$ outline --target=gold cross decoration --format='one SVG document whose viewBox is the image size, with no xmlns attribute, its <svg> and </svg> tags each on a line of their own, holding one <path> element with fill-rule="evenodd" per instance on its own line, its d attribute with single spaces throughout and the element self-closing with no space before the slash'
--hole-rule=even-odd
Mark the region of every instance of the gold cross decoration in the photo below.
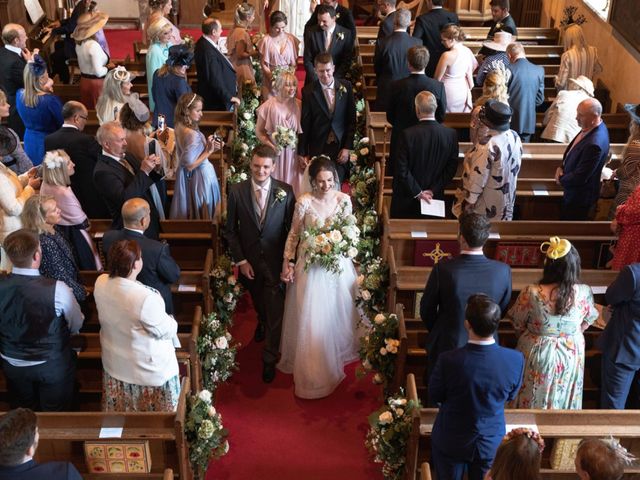
<svg viewBox="0 0 640 480">
<path fill-rule="evenodd" d="M 421 254 L 425 257 L 428 257 L 436 264 L 444 258 L 451 257 L 451 253 L 449 253 L 444 251 L 440 248 L 440 244 L 441 243 L 437 242 L 434 250 L 428 253 Z"/>
</svg>

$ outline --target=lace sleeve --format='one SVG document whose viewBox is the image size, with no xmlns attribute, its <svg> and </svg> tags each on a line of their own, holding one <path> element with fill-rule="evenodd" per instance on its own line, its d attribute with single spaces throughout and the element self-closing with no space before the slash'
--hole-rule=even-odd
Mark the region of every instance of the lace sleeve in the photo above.
<svg viewBox="0 0 640 480">
<path fill-rule="evenodd" d="M 290 230 L 286 242 L 284 252 L 284 260 L 291 260 L 296 258 L 296 251 L 301 233 L 304 226 L 304 219 L 306 212 L 306 204 L 303 197 L 296 203 L 295 207 Z"/>
</svg>

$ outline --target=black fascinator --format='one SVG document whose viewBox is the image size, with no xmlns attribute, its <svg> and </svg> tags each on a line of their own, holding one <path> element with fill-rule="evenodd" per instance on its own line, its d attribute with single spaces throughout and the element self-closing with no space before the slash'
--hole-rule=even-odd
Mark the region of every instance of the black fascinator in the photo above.
<svg viewBox="0 0 640 480">
<path fill-rule="evenodd" d="M 169 48 L 167 63 L 167 65 L 172 66 L 189 66 L 192 64 L 194 57 L 194 52 L 189 46 L 182 44 L 179 45 L 176 45 Z"/>
<path fill-rule="evenodd" d="M 29 62 L 29 66 L 33 74 L 37 77 L 42 76 L 47 70 L 47 65 L 44 59 L 40 55 L 36 54 L 33 57 L 32 61 Z"/>
</svg>

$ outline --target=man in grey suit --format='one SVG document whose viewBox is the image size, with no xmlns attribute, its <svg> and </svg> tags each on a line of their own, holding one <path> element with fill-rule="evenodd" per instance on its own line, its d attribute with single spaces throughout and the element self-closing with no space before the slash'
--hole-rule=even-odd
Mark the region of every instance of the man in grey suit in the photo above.
<svg viewBox="0 0 640 480">
<path fill-rule="evenodd" d="M 509 103 L 513 111 L 511 122 L 511 129 L 515 131 L 520 135 L 522 142 L 529 142 L 535 132 L 536 122 L 536 107 L 541 105 L 544 100 L 544 68 L 530 62 L 526 57 L 523 45 L 518 42 L 510 44 L 507 48 L 507 53 L 510 62 L 511 78 L 508 85 Z"/>
<path fill-rule="evenodd" d="M 231 251 L 232 258 L 239 268 L 242 282 L 246 285 L 250 292 L 259 322 L 257 333 L 263 328 L 265 343 L 263 354 L 263 369 L 262 378 L 265 383 L 271 383 L 275 377 L 275 365 L 278 358 L 284 307 L 284 286 L 280 279 L 282 270 L 284 250 L 294 211 L 295 199 L 291 186 L 270 177 L 278 155 L 270 146 L 260 145 L 254 149 L 250 165 L 251 173 L 250 179 L 234 185 L 229 188 L 225 238 Z"/>
</svg>

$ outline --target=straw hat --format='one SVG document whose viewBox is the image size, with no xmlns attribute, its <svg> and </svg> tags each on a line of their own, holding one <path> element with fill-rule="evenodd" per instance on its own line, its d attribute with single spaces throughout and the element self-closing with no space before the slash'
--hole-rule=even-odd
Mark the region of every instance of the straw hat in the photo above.
<svg viewBox="0 0 640 480">
<path fill-rule="evenodd" d="M 108 21 L 109 17 L 106 13 L 93 11 L 95 12 L 85 13 L 79 16 L 77 25 L 71 36 L 75 41 L 81 41 L 91 37 L 105 26 Z"/>
<path fill-rule="evenodd" d="M 501 52 L 505 52 L 509 44 L 512 43 L 513 36 L 511 33 L 504 31 L 499 31 L 494 34 L 494 39 L 491 41 L 487 41 L 483 42 L 483 46 L 493 50 Z"/>
<path fill-rule="evenodd" d="M 576 78 L 570 78 L 569 83 L 579 88 L 586 92 L 589 96 L 594 97 L 594 89 L 593 82 L 587 77 L 582 75 Z"/>
</svg>

